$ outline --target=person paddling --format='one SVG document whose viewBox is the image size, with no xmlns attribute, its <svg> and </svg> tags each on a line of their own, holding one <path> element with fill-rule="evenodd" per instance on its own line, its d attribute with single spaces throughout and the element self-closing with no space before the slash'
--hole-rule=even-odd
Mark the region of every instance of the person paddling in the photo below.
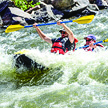
<svg viewBox="0 0 108 108">
<path fill-rule="evenodd" d="M 103 45 L 99 43 L 95 45 L 93 44 L 96 43 L 96 37 L 92 34 L 90 34 L 86 37 L 83 38 L 86 40 L 86 44 L 83 46 L 90 45 L 88 47 L 82 48 L 86 51 L 95 51 L 93 50 L 98 48 L 96 47 L 105 47 Z"/>
<path fill-rule="evenodd" d="M 61 37 L 57 38 L 55 38 L 51 39 L 51 38 L 46 36 L 40 29 L 37 25 L 36 27 L 37 23 L 34 23 L 33 25 L 34 29 L 35 27 L 37 31 L 40 37 L 40 38 L 49 43 L 52 44 L 51 53 L 56 53 L 63 54 L 63 55 L 69 51 L 73 50 L 74 51 L 76 47 L 76 43 L 78 42 L 78 39 L 74 37 L 74 35 L 72 31 L 71 31 L 69 27 L 68 27 L 63 23 L 59 23 L 62 21 L 58 21 L 57 24 L 58 25 L 62 26 L 64 28 L 58 32 L 62 33 L 61 34 Z"/>
</svg>

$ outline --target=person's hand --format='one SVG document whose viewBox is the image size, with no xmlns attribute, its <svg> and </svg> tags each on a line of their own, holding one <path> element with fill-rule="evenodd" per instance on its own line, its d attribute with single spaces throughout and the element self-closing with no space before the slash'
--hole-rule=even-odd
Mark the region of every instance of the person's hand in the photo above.
<svg viewBox="0 0 108 108">
<path fill-rule="evenodd" d="M 96 45 L 92 45 L 95 43 L 92 41 L 89 43 L 89 47 L 94 48 L 96 48 Z"/>
<path fill-rule="evenodd" d="M 58 22 L 57 20 L 57 25 L 62 25 L 64 24 L 60 22 L 62 22 L 60 19 Z"/>
<path fill-rule="evenodd" d="M 33 26 L 35 28 L 37 28 L 37 23 L 34 23 Z"/>
</svg>

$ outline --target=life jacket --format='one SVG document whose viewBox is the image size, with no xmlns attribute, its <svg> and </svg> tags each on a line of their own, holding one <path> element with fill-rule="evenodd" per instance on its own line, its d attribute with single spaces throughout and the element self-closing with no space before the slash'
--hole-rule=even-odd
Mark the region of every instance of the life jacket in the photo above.
<svg viewBox="0 0 108 108">
<path fill-rule="evenodd" d="M 94 48 L 87 47 L 82 49 L 85 49 L 83 50 L 90 51 L 94 51 Z M 96 46 L 103 47 L 105 47 L 101 44 L 100 43 L 96 44 Z M 87 44 L 83 45 L 86 46 L 86 45 Z"/>
<path fill-rule="evenodd" d="M 60 42 L 54 42 L 54 44 L 52 46 L 51 52 L 54 53 L 52 52 L 56 53 L 59 52 L 59 54 L 63 54 L 64 56 L 65 52 L 62 46 L 62 43 Z"/>
<path fill-rule="evenodd" d="M 51 51 L 52 53 L 56 53 L 59 52 L 59 54 L 63 54 L 63 55 L 66 53 L 70 50 L 72 49 L 74 51 L 75 50 L 75 46 L 76 46 L 76 40 L 74 40 L 73 44 L 71 44 L 71 49 L 70 46 L 68 46 L 66 47 L 66 46 L 64 46 L 67 40 L 68 40 L 68 38 L 60 38 L 58 39 L 53 43 Z M 78 42 L 78 39 L 77 42 Z M 76 38 L 75 38 L 76 39 Z M 62 40 L 62 41 L 61 41 Z"/>
</svg>

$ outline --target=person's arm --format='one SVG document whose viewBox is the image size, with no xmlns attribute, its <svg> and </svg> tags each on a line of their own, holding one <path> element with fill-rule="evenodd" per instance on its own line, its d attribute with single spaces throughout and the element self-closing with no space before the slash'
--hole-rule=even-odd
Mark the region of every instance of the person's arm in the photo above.
<svg viewBox="0 0 108 108">
<path fill-rule="evenodd" d="M 72 31 L 71 31 L 69 27 L 68 27 L 63 23 L 61 24 L 60 22 L 62 21 L 58 21 L 57 24 L 62 26 L 66 31 L 68 35 L 70 41 L 72 44 L 75 38 L 74 39 L 74 35 Z"/>
<path fill-rule="evenodd" d="M 89 44 L 89 47 L 83 49 L 86 51 L 93 51 L 97 46 L 92 44 L 94 44 L 94 42 L 92 40 Z M 85 46 L 86 46 L 86 45 L 85 44 Z"/>
<path fill-rule="evenodd" d="M 40 29 L 37 25 L 36 27 L 37 23 L 34 23 L 33 26 L 37 31 L 41 39 L 45 40 L 47 42 L 52 44 L 51 38 L 47 37 Z"/>
</svg>

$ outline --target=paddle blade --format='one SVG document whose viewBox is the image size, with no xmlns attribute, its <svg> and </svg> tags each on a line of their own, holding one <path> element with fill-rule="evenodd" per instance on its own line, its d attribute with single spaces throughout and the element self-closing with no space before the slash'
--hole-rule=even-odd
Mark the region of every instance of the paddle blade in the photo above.
<svg viewBox="0 0 108 108">
<path fill-rule="evenodd" d="M 104 40 L 102 41 L 104 42 L 108 42 L 108 39 Z"/>
<path fill-rule="evenodd" d="M 95 15 L 87 15 L 89 16 L 84 16 L 78 19 L 72 21 L 77 23 L 80 24 L 84 24 L 89 23 L 93 20 L 94 16 Z"/>
<path fill-rule="evenodd" d="M 31 50 L 25 49 L 23 49 L 19 51 L 14 53 L 15 54 L 24 54 L 30 51 Z"/>
<path fill-rule="evenodd" d="M 19 30 L 23 28 L 24 28 L 24 26 L 17 24 L 19 25 L 12 25 L 8 26 L 6 30 L 4 31 L 7 33 Z"/>
</svg>

